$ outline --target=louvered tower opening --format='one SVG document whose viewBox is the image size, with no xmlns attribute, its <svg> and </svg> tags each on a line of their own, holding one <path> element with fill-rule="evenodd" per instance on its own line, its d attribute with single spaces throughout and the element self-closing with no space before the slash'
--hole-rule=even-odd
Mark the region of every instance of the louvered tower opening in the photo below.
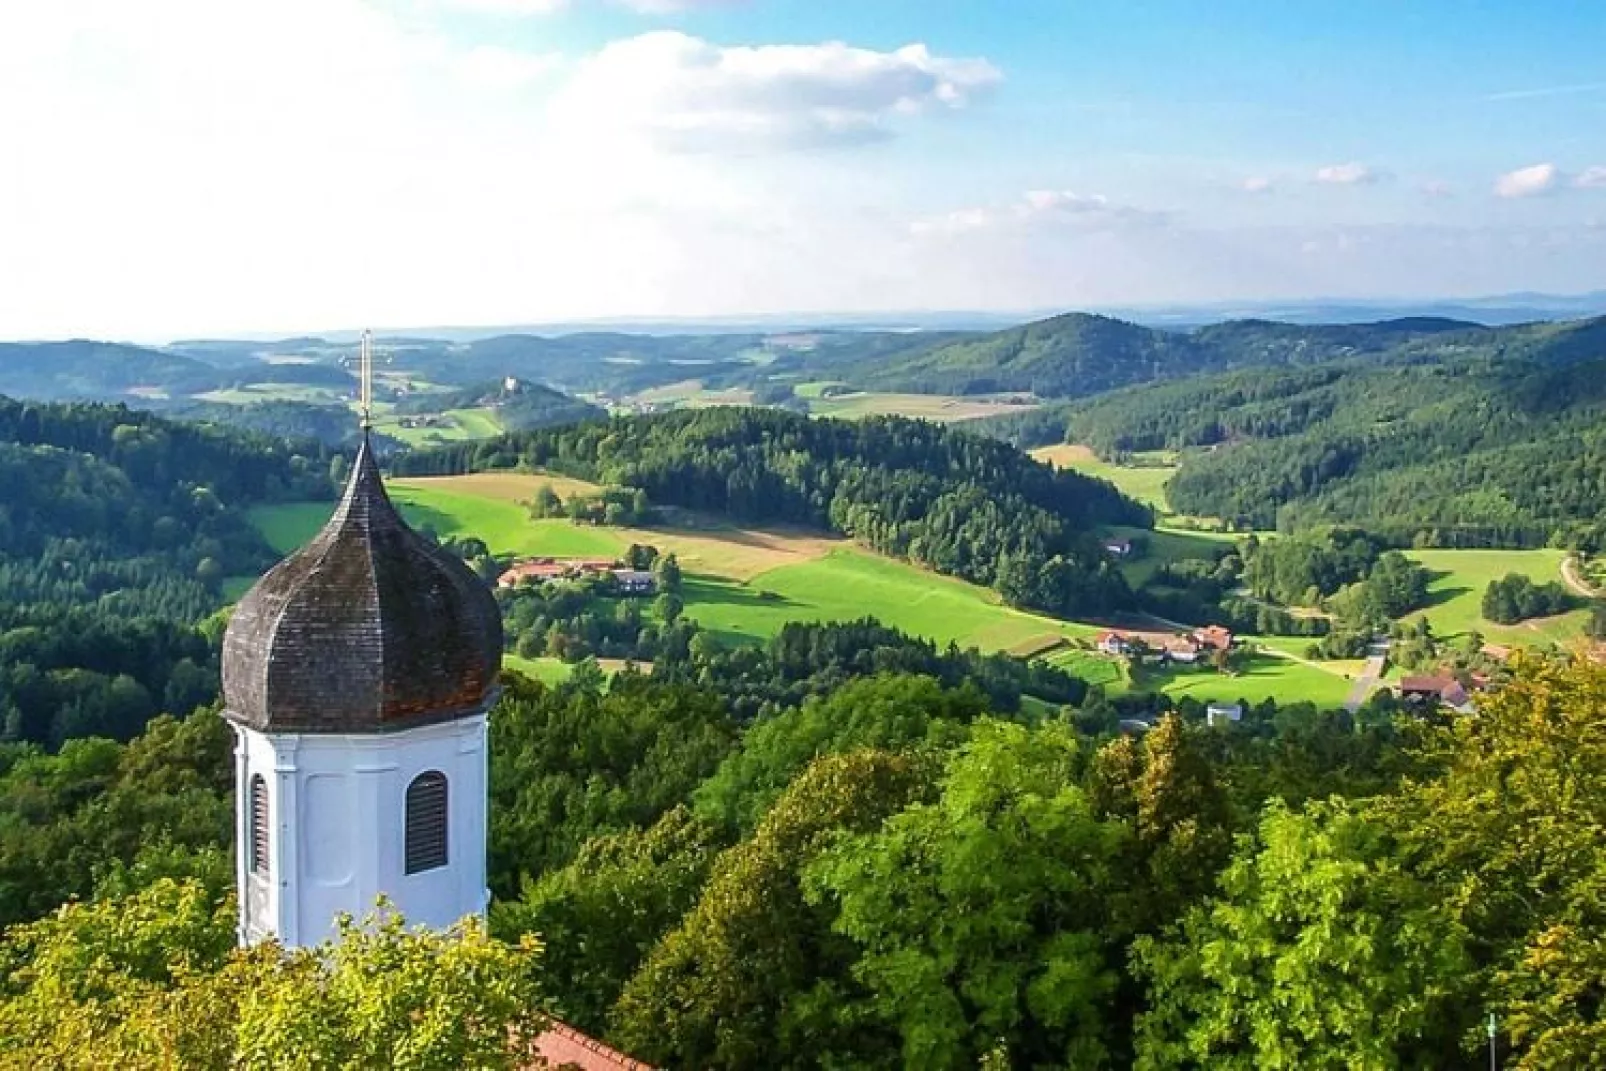
<svg viewBox="0 0 1606 1071">
<path fill-rule="evenodd" d="M 446 866 L 448 851 L 447 825 L 448 807 L 448 788 L 446 776 L 438 771 L 429 771 L 415 778 L 406 792 L 405 839 L 405 874 L 412 874 Z"/>
<path fill-rule="evenodd" d="M 264 778 L 259 773 L 250 779 L 250 810 L 251 820 L 249 844 L 251 872 L 260 876 L 267 876 L 269 869 L 269 806 L 268 795 Z"/>
</svg>

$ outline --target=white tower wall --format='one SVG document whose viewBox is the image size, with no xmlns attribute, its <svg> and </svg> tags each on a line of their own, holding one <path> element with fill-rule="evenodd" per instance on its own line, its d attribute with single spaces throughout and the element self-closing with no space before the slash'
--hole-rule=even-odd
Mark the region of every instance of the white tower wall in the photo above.
<svg viewBox="0 0 1606 1071">
<path fill-rule="evenodd" d="M 410 923 L 443 929 L 467 915 L 483 915 L 487 906 L 486 863 L 488 769 L 487 716 L 482 714 L 405 730 L 374 734 L 264 733 L 236 723 L 237 879 L 240 892 L 240 940 L 249 944 L 275 936 L 286 946 L 312 946 L 333 935 L 335 919 L 343 912 L 359 919 L 371 911 L 382 894 Z M 406 796 L 415 778 L 433 770 L 445 776 L 447 785 L 447 865 L 411 874 L 405 873 Z M 251 782 L 256 774 L 263 776 L 268 798 L 269 853 L 266 875 L 253 872 Z"/>
</svg>

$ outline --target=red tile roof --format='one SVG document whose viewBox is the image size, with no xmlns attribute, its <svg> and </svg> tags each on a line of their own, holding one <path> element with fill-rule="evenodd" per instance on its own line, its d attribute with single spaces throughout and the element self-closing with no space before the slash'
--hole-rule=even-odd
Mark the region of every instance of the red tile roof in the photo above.
<svg viewBox="0 0 1606 1071">
<path fill-rule="evenodd" d="M 655 1071 L 651 1066 L 619 1052 L 561 1022 L 553 1020 L 548 1029 L 536 1038 L 535 1049 L 551 1069 L 576 1068 L 580 1071 Z"/>
</svg>

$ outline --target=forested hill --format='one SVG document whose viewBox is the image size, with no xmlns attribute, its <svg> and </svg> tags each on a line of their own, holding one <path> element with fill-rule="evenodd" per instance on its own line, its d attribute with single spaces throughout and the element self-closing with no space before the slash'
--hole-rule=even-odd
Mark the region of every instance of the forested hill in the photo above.
<svg viewBox="0 0 1606 1071">
<path fill-rule="evenodd" d="M 396 403 L 395 410 L 398 414 L 433 414 L 455 409 L 485 407 L 494 409 L 501 425 L 509 431 L 518 431 L 603 417 L 607 413 L 599 407 L 537 383 L 518 379 L 501 379 L 449 391 L 416 394 Z"/>
<path fill-rule="evenodd" d="M 122 394 L 133 388 L 159 384 L 165 388 L 205 390 L 215 382 L 218 370 L 198 359 L 137 346 L 84 340 L 36 343 L 0 343 L 0 394 L 41 399 L 99 398 Z"/>
<path fill-rule="evenodd" d="M 256 575 L 276 558 L 245 517 L 245 507 L 265 500 L 330 496 L 330 458 L 318 447 L 169 422 L 117 406 L 78 404 L 23 404 L 0 397 L 0 738 L 56 743 L 77 735 L 130 736 L 161 708 L 184 713 L 215 695 L 216 671 L 210 644 L 194 626 L 223 603 L 222 583 L 229 575 Z"/>
<path fill-rule="evenodd" d="M 1230 321 L 1183 333 L 1160 330 L 1102 316 L 1072 313 L 982 336 L 937 342 L 926 348 L 895 353 L 846 373 L 856 384 L 880 389 L 959 394 L 1028 391 L 1047 398 L 1078 398 L 1135 384 L 1167 380 L 1247 366 L 1309 364 L 1348 356 L 1380 354 L 1425 341 L 1475 346 L 1490 329 L 1454 320 L 1413 318 L 1368 324 L 1306 326 L 1255 320 Z"/>
<path fill-rule="evenodd" d="M 1104 523 L 1149 524 L 1149 512 L 1101 481 L 1051 469 L 1003 443 L 961 433 L 931 423 L 878 417 L 857 422 L 811 419 L 782 411 L 717 407 L 538 430 L 402 456 L 395 461 L 398 474 L 456 473 L 521 465 L 549 469 L 603 483 L 643 489 L 652 502 L 719 513 L 744 521 L 805 524 L 846 534 L 874 549 L 999 589 L 1009 601 L 1055 612 L 1086 615 L 1125 605 L 1130 596 L 1118 573 L 1109 567 L 1091 529 Z"/>
<path fill-rule="evenodd" d="M 1486 333 L 1483 344 L 1468 351 L 1437 352 L 1417 343 L 1386 365 L 1355 358 L 1298 369 L 1247 370 L 1118 392 L 1032 416 L 1002 430 L 1024 440 L 1060 439 L 1087 444 L 1106 457 L 1154 449 L 1184 450 L 1180 469 L 1167 486 L 1171 506 L 1179 512 L 1235 518 L 1263 527 L 1299 528 L 1329 520 L 1422 532 L 1431 543 L 1455 544 L 1459 529 L 1473 542 L 1518 545 L 1552 539 L 1599 541 L 1606 529 L 1606 319 L 1570 325 L 1538 325 Z"/>
</svg>

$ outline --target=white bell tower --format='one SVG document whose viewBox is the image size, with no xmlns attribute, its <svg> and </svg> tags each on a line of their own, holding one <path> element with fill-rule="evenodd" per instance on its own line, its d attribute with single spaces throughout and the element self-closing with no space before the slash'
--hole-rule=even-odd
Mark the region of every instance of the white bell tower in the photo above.
<svg viewBox="0 0 1606 1071">
<path fill-rule="evenodd" d="M 237 870 L 242 944 L 275 937 L 288 946 L 310 946 L 330 937 L 339 914 L 362 918 L 382 895 L 410 922 L 441 928 L 486 909 L 488 711 L 496 699 L 502 644 L 500 612 L 488 589 L 467 567 L 412 531 L 389 502 L 367 438 L 371 359 L 366 334 L 362 352 L 364 440 L 341 502 L 319 535 L 264 576 L 239 603 L 225 636 L 223 662 L 224 713 L 236 730 Z"/>
</svg>

